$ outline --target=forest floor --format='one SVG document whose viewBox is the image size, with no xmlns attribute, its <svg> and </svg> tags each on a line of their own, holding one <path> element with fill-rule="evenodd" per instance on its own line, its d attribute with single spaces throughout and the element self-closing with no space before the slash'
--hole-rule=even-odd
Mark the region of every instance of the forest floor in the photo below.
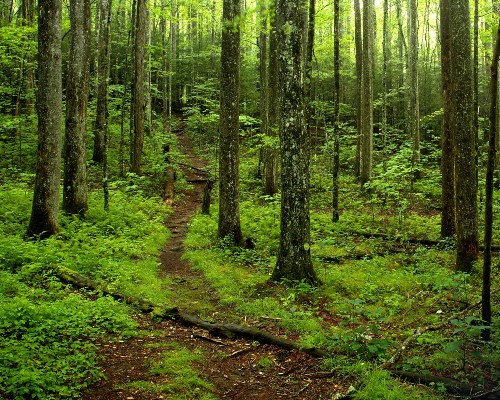
<svg viewBox="0 0 500 400">
<path fill-rule="evenodd" d="M 222 339 L 211 336 L 201 329 L 183 326 L 180 322 L 172 321 L 155 322 L 145 315 L 136 315 L 143 336 L 124 340 L 100 343 L 101 366 L 107 378 L 91 386 L 82 398 L 90 400 L 119 399 L 323 399 L 329 399 L 346 392 L 349 385 L 343 378 L 321 372 L 320 361 L 297 351 L 291 351 L 242 339 Z M 191 143 L 181 126 L 176 133 L 182 150 L 187 156 L 188 164 L 195 168 L 183 167 L 183 173 L 191 188 L 175 196 L 173 211 L 167 219 L 166 224 L 172 235 L 161 254 L 161 273 L 169 276 L 175 283 L 175 287 L 164 288 L 182 294 L 179 298 L 192 303 L 209 303 L 213 305 L 212 320 L 219 321 L 224 320 L 224 309 L 217 304 L 217 295 L 200 272 L 192 269 L 190 264 L 182 259 L 184 251 L 183 241 L 186 237 L 189 221 L 201 207 L 204 186 L 206 178 L 203 173 L 204 162 L 195 156 Z M 192 361 L 188 366 L 175 364 L 181 353 Z M 270 322 L 265 328 L 276 336 L 284 333 Z M 183 309 L 184 304 L 176 304 Z"/>
</svg>

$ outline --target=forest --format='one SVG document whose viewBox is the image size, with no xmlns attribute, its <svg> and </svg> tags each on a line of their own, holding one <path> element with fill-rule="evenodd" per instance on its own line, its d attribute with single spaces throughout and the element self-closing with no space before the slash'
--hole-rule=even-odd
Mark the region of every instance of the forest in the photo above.
<svg viewBox="0 0 500 400">
<path fill-rule="evenodd" d="M 500 398 L 500 221 L 500 159 L 499 114 L 500 2 L 491 0 L 0 0 L 0 399 L 286 399 L 427 400 Z"/>
</svg>

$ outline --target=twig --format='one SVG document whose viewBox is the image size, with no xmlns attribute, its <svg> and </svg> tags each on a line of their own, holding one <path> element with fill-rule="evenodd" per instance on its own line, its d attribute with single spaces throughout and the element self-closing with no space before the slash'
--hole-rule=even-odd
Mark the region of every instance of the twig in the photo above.
<svg viewBox="0 0 500 400">
<path fill-rule="evenodd" d="M 238 356 L 242 354 L 247 353 L 253 350 L 254 350 L 255 347 L 250 347 L 252 348 L 241 349 L 234 352 L 228 355 L 227 358 L 230 358 Z"/>
<path fill-rule="evenodd" d="M 195 338 L 201 339 L 212 343 L 224 346 L 227 346 L 227 344 L 221 341 L 208 337 L 194 333 L 192 333 L 192 337 Z"/>
</svg>

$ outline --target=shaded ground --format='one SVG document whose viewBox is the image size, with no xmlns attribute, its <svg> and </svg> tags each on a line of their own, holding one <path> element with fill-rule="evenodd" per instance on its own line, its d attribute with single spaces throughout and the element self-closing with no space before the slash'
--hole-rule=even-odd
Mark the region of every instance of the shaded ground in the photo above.
<svg viewBox="0 0 500 400">
<path fill-rule="evenodd" d="M 137 315 L 141 328 L 147 332 L 146 336 L 119 342 L 99 343 L 103 370 L 107 378 L 89 388 L 83 398 L 88 400 L 137 399 L 169 399 L 178 398 L 191 399 L 202 398 L 200 391 L 189 393 L 190 389 L 179 388 L 177 392 L 156 392 L 126 386 L 132 382 L 141 381 L 148 382 L 148 386 L 160 385 L 175 379 L 171 374 L 150 374 L 151 363 L 160 358 L 164 349 L 162 343 L 174 342 L 195 352 L 202 352 L 204 360 L 193 364 L 199 376 L 212 385 L 214 396 L 220 399 L 331 399 L 337 393 L 345 393 L 347 384 L 339 384 L 338 378 L 319 370 L 319 361 L 299 352 L 286 350 L 241 339 L 227 340 L 212 337 L 202 330 L 185 327 L 173 321 L 153 322 L 145 316 Z M 174 290 L 189 290 L 195 298 L 202 296 L 204 301 L 211 302 L 217 307 L 216 293 L 212 290 L 199 272 L 192 270 L 189 264 L 181 259 L 188 222 L 201 205 L 205 175 L 198 170 L 204 168 L 203 162 L 194 156 L 189 139 L 181 129 L 177 134 L 183 150 L 188 157 L 190 165 L 196 168 L 182 168 L 187 181 L 192 183 L 193 187 L 174 201 L 172 213 L 166 223 L 173 235 L 161 254 L 162 268 L 161 273 L 173 277 L 176 283 Z"/>
</svg>

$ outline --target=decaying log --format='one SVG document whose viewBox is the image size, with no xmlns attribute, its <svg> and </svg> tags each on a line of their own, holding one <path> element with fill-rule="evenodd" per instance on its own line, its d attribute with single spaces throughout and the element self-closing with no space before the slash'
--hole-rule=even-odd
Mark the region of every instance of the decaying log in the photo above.
<svg viewBox="0 0 500 400">
<path fill-rule="evenodd" d="M 473 399 L 490 400 L 498 399 L 500 394 L 500 386 L 489 390 L 465 384 L 452 378 L 438 377 L 431 375 L 427 375 L 407 371 L 393 370 L 389 370 L 391 374 L 402 379 L 413 383 L 429 385 L 441 385 L 445 387 L 448 393 L 463 399 L 471 400 Z"/>
<path fill-rule="evenodd" d="M 59 267 L 55 271 L 58 278 L 65 282 L 80 288 L 85 288 L 101 292 L 112 297 L 117 300 L 122 301 L 137 308 L 141 311 L 147 313 L 152 313 L 152 316 L 157 319 L 169 319 L 178 321 L 187 326 L 194 326 L 202 328 L 214 335 L 229 338 L 242 337 L 257 341 L 261 343 L 274 345 L 286 349 L 295 349 L 315 357 L 324 357 L 329 354 L 324 350 L 315 348 L 305 347 L 283 338 L 278 337 L 259 329 L 251 327 L 228 323 L 216 323 L 205 321 L 195 316 L 182 312 L 177 307 L 169 308 L 162 308 L 150 302 L 132 296 L 128 296 L 116 291 L 110 290 L 104 285 L 96 281 L 83 276 L 67 268 Z"/>
<path fill-rule="evenodd" d="M 55 275 L 62 281 L 76 287 L 88 289 L 100 292 L 117 300 L 133 306 L 142 312 L 146 313 L 151 312 L 155 309 L 155 305 L 148 301 L 132 296 L 126 295 L 114 290 L 110 290 L 107 286 L 96 281 L 79 274 L 73 270 L 63 267 L 57 267 Z"/>
</svg>

